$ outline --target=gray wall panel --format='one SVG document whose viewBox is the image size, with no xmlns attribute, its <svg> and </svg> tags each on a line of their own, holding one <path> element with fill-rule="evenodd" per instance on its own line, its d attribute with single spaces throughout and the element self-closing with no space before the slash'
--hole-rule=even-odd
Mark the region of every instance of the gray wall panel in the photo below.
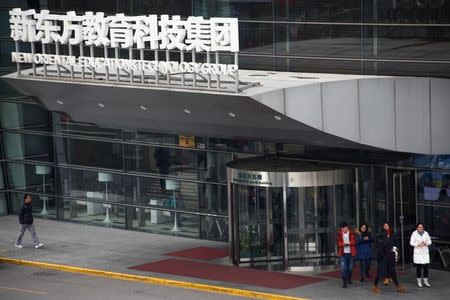
<svg viewBox="0 0 450 300">
<path fill-rule="evenodd" d="M 284 90 L 282 89 L 278 89 L 280 90 L 277 90 L 258 95 L 254 96 L 253 98 L 259 102 L 282 114 L 285 114 L 284 95 Z"/>
<path fill-rule="evenodd" d="M 361 143 L 392 150 L 395 150 L 395 96 L 394 81 L 391 79 L 359 79 L 360 129 Z"/>
<path fill-rule="evenodd" d="M 439 154 L 449 153 L 450 145 L 450 87 L 449 80 L 441 79 L 431 79 L 431 131 L 432 153 Z"/>
<path fill-rule="evenodd" d="M 359 142 L 358 92 L 357 80 L 344 80 L 346 81 L 327 82 L 322 84 L 323 119 L 324 125 L 324 131 L 350 140 Z"/>
<path fill-rule="evenodd" d="M 285 94 L 286 110 L 287 116 L 299 121 L 305 124 L 320 130 L 323 130 L 322 117 L 322 106 L 321 97 L 320 84 L 313 84 L 285 89 Z"/>
<path fill-rule="evenodd" d="M 396 128 L 397 150 L 406 152 L 425 153 L 431 152 L 430 135 L 430 109 L 429 86 L 429 78 L 397 78 L 395 82 L 396 108 Z"/>
</svg>

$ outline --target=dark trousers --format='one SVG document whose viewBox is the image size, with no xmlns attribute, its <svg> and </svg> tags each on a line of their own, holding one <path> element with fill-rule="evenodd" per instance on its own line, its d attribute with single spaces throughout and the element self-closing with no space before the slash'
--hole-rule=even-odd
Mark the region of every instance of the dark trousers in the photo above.
<svg viewBox="0 0 450 300">
<path fill-rule="evenodd" d="M 398 286 L 399 284 L 399 283 L 396 272 L 394 271 L 391 278 L 395 285 Z M 378 275 L 377 275 L 374 280 L 373 285 L 376 286 L 377 286 L 378 283 L 380 279 Z"/>
<path fill-rule="evenodd" d="M 352 273 L 353 267 L 353 258 L 351 254 L 345 254 L 341 257 L 340 258 L 341 270 L 341 274 L 343 281 L 347 281 L 351 280 Z"/>
<path fill-rule="evenodd" d="M 360 272 L 361 278 L 370 277 L 370 273 L 371 259 L 361 259 L 359 260 L 360 264 Z"/>
<path fill-rule="evenodd" d="M 416 264 L 416 277 L 418 278 L 422 278 L 421 273 L 422 275 L 422 268 L 423 270 L 423 276 L 424 278 L 428 278 L 428 276 L 429 264 Z"/>
</svg>

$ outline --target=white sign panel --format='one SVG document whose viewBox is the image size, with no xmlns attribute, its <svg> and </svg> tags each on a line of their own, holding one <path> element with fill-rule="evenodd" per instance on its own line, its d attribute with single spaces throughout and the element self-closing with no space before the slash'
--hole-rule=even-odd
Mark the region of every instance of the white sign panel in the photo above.
<svg viewBox="0 0 450 300">
<path fill-rule="evenodd" d="M 207 20 L 202 17 L 188 17 L 186 21 L 177 16 L 162 15 L 159 19 L 157 15 L 137 16 L 126 16 L 122 13 L 111 16 L 106 16 L 101 12 L 87 12 L 83 15 L 78 15 L 72 11 L 68 12 L 64 15 L 52 14 L 47 10 L 42 10 L 39 14 L 32 10 L 22 11 L 19 7 L 10 11 L 10 21 L 11 37 L 16 41 L 68 44 L 75 45 L 82 43 L 86 45 L 105 46 L 116 48 L 158 49 L 179 50 L 194 50 L 198 52 L 206 51 L 239 52 L 238 23 L 237 18 L 211 18 Z"/>
</svg>

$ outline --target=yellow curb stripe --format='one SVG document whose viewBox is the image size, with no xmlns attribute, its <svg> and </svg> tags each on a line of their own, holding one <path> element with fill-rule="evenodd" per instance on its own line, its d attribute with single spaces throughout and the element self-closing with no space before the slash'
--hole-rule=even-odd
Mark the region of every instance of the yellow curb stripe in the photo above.
<svg viewBox="0 0 450 300">
<path fill-rule="evenodd" d="M 184 288 L 202 291 L 206 292 L 210 292 L 243 297 L 256 299 L 277 300 L 308 300 L 305 298 L 300 298 L 282 295 L 272 294 L 240 289 L 211 285 L 196 283 L 153 277 L 143 276 L 93 269 L 83 268 L 71 266 L 40 262 L 9 258 L 5 257 L 0 257 L 0 262 L 35 267 L 50 269 L 66 272 L 76 273 L 101 277 L 140 282 Z"/>
<path fill-rule="evenodd" d="M 29 293 L 43 295 L 47 295 L 47 293 L 38 291 L 24 289 L 9 287 L 4 286 L 0 286 L 0 289 L 16 291 L 17 292 Z"/>
</svg>

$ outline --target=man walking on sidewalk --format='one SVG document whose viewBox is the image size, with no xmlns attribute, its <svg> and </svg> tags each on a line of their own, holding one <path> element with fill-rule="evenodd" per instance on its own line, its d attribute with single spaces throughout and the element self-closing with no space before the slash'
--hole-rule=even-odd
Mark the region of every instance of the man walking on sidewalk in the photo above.
<svg viewBox="0 0 450 300">
<path fill-rule="evenodd" d="M 36 249 L 41 248 L 44 244 L 39 242 L 39 240 L 36 234 L 35 229 L 33 222 L 32 209 L 32 204 L 31 206 L 32 198 L 30 194 L 24 193 L 24 202 L 21 207 L 19 213 L 19 223 L 21 224 L 21 228 L 19 232 L 17 240 L 15 244 L 15 247 L 20 249 L 24 247 L 21 244 L 22 238 L 27 228 L 30 233 Z"/>
</svg>

